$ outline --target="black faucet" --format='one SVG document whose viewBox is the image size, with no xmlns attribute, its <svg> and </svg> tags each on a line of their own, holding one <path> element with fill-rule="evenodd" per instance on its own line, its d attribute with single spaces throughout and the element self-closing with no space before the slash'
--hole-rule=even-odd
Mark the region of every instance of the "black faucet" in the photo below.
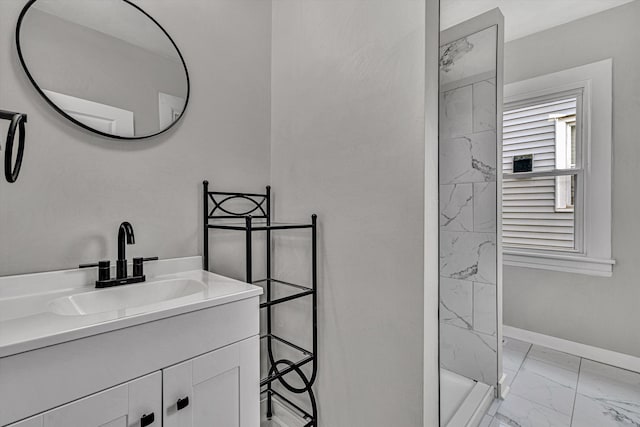
<svg viewBox="0 0 640 427">
<path fill-rule="evenodd" d="M 127 244 L 131 245 L 135 243 L 135 238 L 133 228 L 129 222 L 125 221 L 120 224 L 118 232 L 118 254 L 116 264 L 116 278 L 119 279 L 126 278 L 128 274 L 127 273 L 126 245 Z M 125 243 L 125 236 L 126 238 L 126 244 Z"/>
<path fill-rule="evenodd" d="M 118 257 L 116 261 L 116 278 L 110 278 L 110 263 L 107 259 L 96 263 L 80 265 L 79 268 L 98 267 L 98 279 L 96 282 L 96 288 L 103 288 L 141 282 L 146 280 L 143 269 L 143 263 L 149 261 L 156 261 L 159 257 L 139 258 L 133 258 L 133 276 L 128 276 L 127 270 L 126 245 L 135 244 L 135 240 L 133 228 L 129 222 L 125 221 L 120 224 L 118 232 Z"/>
</svg>

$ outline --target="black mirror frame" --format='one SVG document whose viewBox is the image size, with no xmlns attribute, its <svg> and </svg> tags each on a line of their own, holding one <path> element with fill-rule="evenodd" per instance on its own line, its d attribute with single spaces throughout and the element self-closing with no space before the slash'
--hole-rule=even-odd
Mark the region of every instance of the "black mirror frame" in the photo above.
<svg viewBox="0 0 640 427">
<path fill-rule="evenodd" d="M 129 5 L 144 15 L 154 23 L 165 35 L 176 50 L 181 61 L 184 69 L 187 85 L 187 91 L 184 108 L 180 116 L 167 127 L 155 133 L 147 135 L 141 136 L 126 137 L 107 133 L 97 130 L 75 119 L 66 113 L 51 100 L 46 95 L 36 82 L 29 70 L 24 59 L 20 43 L 20 32 L 23 20 L 26 14 L 33 4 L 39 0 L 29 0 L 20 13 L 17 24 L 15 35 L 17 52 L 22 67 L 30 81 L 36 90 L 51 107 L 65 118 L 84 129 L 96 134 L 113 139 L 122 140 L 140 140 L 152 138 L 166 132 L 178 123 L 182 118 L 186 112 L 189 101 L 191 85 L 188 70 L 183 56 L 180 50 L 174 41 L 165 29 L 150 15 L 140 7 L 128 0 L 120 0 Z"/>
</svg>

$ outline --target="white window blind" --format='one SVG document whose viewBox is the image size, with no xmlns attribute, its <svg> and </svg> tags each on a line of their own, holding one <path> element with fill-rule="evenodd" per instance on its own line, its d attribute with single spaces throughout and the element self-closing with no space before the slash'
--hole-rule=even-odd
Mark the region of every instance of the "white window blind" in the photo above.
<svg viewBox="0 0 640 427">
<path fill-rule="evenodd" d="M 569 147 L 558 138 L 567 138 L 566 128 L 558 125 L 564 123 L 574 123 L 581 100 L 580 95 L 565 96 L 561 98 L 529 101 L 506 105 L 503 119 L 503 173 L 505 174 L 503 184 L 503 244 L 507 247 L 551 250 L 572 251 L 577 249 L 578 237 L 576 236 L 577 212 L 573 205 L 573 199 L 578 181 L 578 165 L 570 161 L 576 158 L 575 151 L 579 141 L 579 133 Z M 518 155 L 533 155 L 533 169 L 531 173 L 513 174 L 513 158 Z M 558 129 L 564 129 L 565 134 L 558 136 Z M 568 133 L 568 138 L 576 137 L 576 133 Z M 577 173 L 567 172 L 567 169 L 575 169 Z"/>
</svg>

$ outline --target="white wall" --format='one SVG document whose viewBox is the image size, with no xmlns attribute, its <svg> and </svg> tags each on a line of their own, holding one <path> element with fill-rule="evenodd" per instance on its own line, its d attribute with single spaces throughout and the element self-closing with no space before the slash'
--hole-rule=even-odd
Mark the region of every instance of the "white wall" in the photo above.
<svg viewBox="0 0 640 427">
<path fill-rule="evenodd" d="M 41 99 L 29 82 L 18 61 L 13 34 L 19 13 L 25 2 L 21 0 L 2 0 L 0 6 L 0 108 L 28 113 L 26 150 L 22 174 L 15 185 L 0 182 L 0 275 L 67 268 L 103 258 L 115 259 L 117 227 L 122 220 L 130 220 L 135 230 L 137 244 L 128 248 L 128 257 L 157 255 L 163 258 L 201 254 L 201 181 L 207 177 L 216 188 L 254 191 L 269 182 L 270 130 L 271 2 L 260 0 L 190 0 L 187 7 L 179 0 L 141 0 L 137 2 L 163 25 L 181 49 L 190 72 L 192 88 L 190 103 L 184 120 L 168 133 L 150 140 L 123 143 L 95 136 L 67 122 Z M 244 267 L 235 263 L 233 249 L 215 256 L 212 268 L 224 273 L 239 273 Z M 7 125 L 1 123 L 0 130 L 4 133 Z"/>
<path fill-rule="evenodd" d="M 278 0 L 273 3 L 272 131 L 272 183 L 276 192 L 276 216 L 286 219 L 303 219 L 313 212 L 319 214 L 320 232 L 320 335 L 319 376 L 316 389 L 320 405 L 320 426 L 420 426 L 423 419 L 423 275 L 424 145 L 425 0 L 366 0 L 316 1 Z M 276 272 L 290 280 L 308 281 L 308 258 L 303 234 L 280 240 Z M 309 326 L 302 308 L 277 317 L 276 328 L 297 332 L 301 342 Z M 435 336 L 429 336 L 433 346 L 437 346 Z M 429 402 L 438 401 L 431 393 Z"/>
<path fill-rule="evenodd" d="M 505 84 L 613 57 L 614 116 L 613 121 L 613 257 L 617 260 L 612 279 L 505 266 L 504 285 L 504 324 L 640 357 L 640 336 L 637 332 L 637 326 L 640 322 L 640 312 L 637 308 L 640 297 L 638 277 L 640 273 L 639 254 L 640 229 L 637 218 L 640 207 L 638 192 L 640 152 L 637 121 L 640 114 L 640 80 L 637 75 L 640 68 L 640 32 L 637 27 L 640 20 L 640 0 L 508 43 L 505 48 Z"/>
</svg>

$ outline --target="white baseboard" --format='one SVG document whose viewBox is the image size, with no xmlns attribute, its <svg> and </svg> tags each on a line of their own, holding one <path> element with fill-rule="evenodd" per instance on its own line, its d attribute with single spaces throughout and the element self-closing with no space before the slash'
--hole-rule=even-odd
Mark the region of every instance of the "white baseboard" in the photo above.
<svg viewBox="0 0 640 427">
<path fill-rule="evenodd" d="M 275 396 L 272 399 L 272 403 L 273 415 L 272 420 L 281 427 L 291 427 L 303 425 L 307 422 L 295 411 L 282 402 Z M 261 415 L 264 420 L 264 415 L 266 412 L 266 398 L 263 398 L 260 403 L 261 407 Z"/>
<path fill-rule="evenodd" d="M 503 335 L 509 337 L 574 355 L 599 362 L 636 372 L 640 372 L 640 358 L 633 356 L 580 343 L 574 342 L 551 336 L 509 326 L 503 325 Z"/>
</svg>

